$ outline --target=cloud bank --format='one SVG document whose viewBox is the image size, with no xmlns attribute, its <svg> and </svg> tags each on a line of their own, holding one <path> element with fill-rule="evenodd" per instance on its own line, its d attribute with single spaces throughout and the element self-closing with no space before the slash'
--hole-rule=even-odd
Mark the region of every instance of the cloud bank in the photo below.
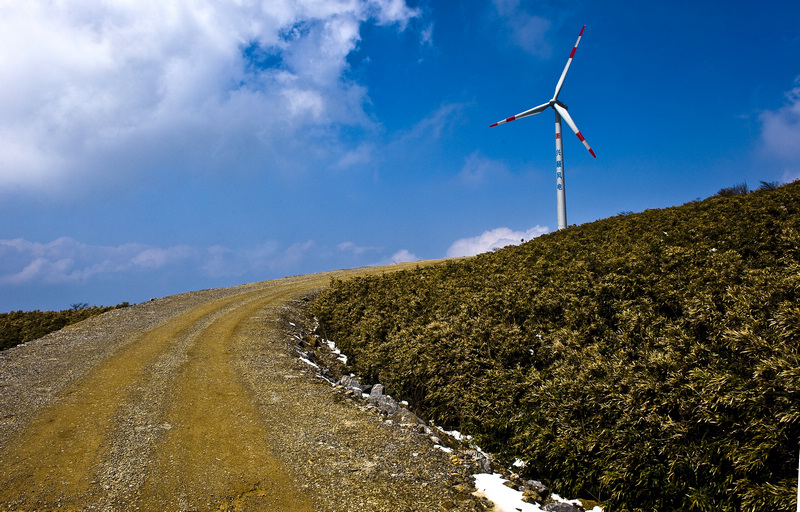
<svg viewBox="0 0 800 512">
<path fill-rule="evenodd" d="M 24 239 L 0 240 L 0 286 L 54 285 L 83 283 L 91 280 L 124 275 L 153 275 L 160 272 L 187 272 L 209 278 L 245 275 L 252 272 L 281 271 L 293 268 L 314 248 L 314 241 L 298 242 L 283 248 L 275 241 L 268 241 L 250 248 L 234 249 L 217 245 L 206 248 L 179 245 L 168 247 L 158 247 L 134 243 L 112 246 L 102 246 L 83 243 L 67 237 L 63 237 L 48 243 L 32 242 Z"/>
<path fill-rule="evenodd" d="M 361 24 L 371 23 L 402 31 L 420 12 L 399 0 L 361 0 L 339 1 L 297 0 L 292 2 L 191 0 L 122 2 L 99 0 L 94 2 L 33 0 L 0 3 L 0 120 L 0 190 L 54 189 L 82 179 L 122 180 L 150 168 L 188 168 L 195 172 L 251 172 L 265 170 L 287 173 L 310 168 L 318 161 L 349 162 L 357 154 L 340 139 L 343 129 L 371 130 L 375 122 L 365 113 L 366 88 L 347 78 L 348 55 L 359 47 Z M 250 155 L 249 161 L 241 163 L 242 154 Z"/>
<path fill-rule="evenodd" d="M 473 256 L 478 254 L 487 252 L 510 245 L 519 245 L 523 240 L 527 241 L 549 232 L 549 227 L 536 226 L 526 231 L 514 231 L 505 227 L 497 228 L 493 230 L 487 231 L 475 237 L 460 239 L 453 243 L 447 251 L 447 257 L 454 257 Z"/>
<path fill-rule="evenodd" d="M 95 281 L 124 279 L 131 276 L 149 281 L 178 274 L 190 275 L 201 282 L 220 278 L 267 279 L 273 274 L 295 273 L 310 261 L 336 257 L 336 253 L 344 253 L 343 264 L 356 266 L 364 263 L 360 258 L 370 253 L 380 255 L 384 249 L 380 247 L 360 247 L 350 242 L 339 243 L 336 251 L 321 247 L 312 240 L 284 245 L 271 239 L 248 247 L 229 247 L 221 245 L 198 247 L 185 244 L 165 247 L 134 243 L 111 246 L 87 244 L 68 237 L 63 237 L 47 243 L 42 243 L 21 239 L 0 239 L 0 287 L 12 290 L 24 287 L 85 284 Z M 416 261 L 420 258 L 404 249 L 383 258 L 377 265 Z"/>
</svg>

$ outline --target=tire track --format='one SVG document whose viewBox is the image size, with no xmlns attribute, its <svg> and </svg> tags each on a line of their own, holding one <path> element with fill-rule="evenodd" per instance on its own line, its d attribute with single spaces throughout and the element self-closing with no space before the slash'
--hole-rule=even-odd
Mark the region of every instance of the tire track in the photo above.
<svg viewBox="0 0 800 512">
<path fill-rule="evenodd" d="M 147 372 L 165 352 L 172 350 L 195 331 L 199 331 L 214 315 L 264 293 L 261 289 L 242 293 L 232 297 L 212 301 L 183 313 L 164 325 L 137 336 L 114 356 L 65 391 L 60 399 L 44 410 L 0 455 L 0 463 L 4 469 L 0 481 L 0 503 L 30 509 L 61 507 L 78 508 L 108 500 L 111 491 L 108 480 L 101 477 L 109 474 L 108 464 L 116 413 L 126 405 L 142 404 L 134 399 L 138 390 L 151 390 Z"/>
<path fill-rule="evenodd" d="M 350 511 L 473 510 L 460 507 L 469 501 L 451 487 L 450 462 L 422 436 L 390 426 L 341 401 L 325 383 L 301 379 L 309 370 L 290 356 L 275 323 L 280 309 L 291 299 L 326 286 L 331 278 L 388 271 L 379 267 L 288 278 L 218 291 L 201 292 L 170 298 L 157 317 L 167 319 L 143 331 L 113 330 L 115 349 L 103 348 L 102 339 L 75 352 L 65 352 L 61 366 L 74 365 L 83 377 L 68 382 L 41 405 L 30 405 L 35 412 L 0 447 L 0 510 L 191 510 Z M 28 376 L 16 382 L 37 382 L 35 365 L 22 366 L 23 361 L 36 363 L 37 345 L 35 341 L 5 367 L 28 371 Z M 86 336 L 97 338 L 110 324 L 86 323 Z M 108 354 L 85 363 L 79 359 L 91 345 Z M 407 268 L 413 265 L 392 265 L 391 271 Z M 46 381 L 58 382 L 50 373 Z"/>
<path fill-rule="evenodd" d="M 219 317 L 200 333 L 187 354 L 188 359 L 180 369 L 166 420 L 171 427 L 155 453 L 154 468 L 137 503 L 142 509 L 153 510 L 159 508 L 189 510 L 236 507 L 237 509 L 302 511 L 311 510 L 310 501 L 295 485 L 292 477 L 272 454 L 275 449 L 267 438 L 261 414 L 253 404 L 248 391 L 240 382 L 234 367 L 235 346 L 241 338 L 242 325 L 264 307 L 281 303 L 295 288 L 291 287 L 287 290 L 273 290 L 266 299 L 250 301 Z"/>
<path fill-rule="evenodd" d="M 182 367 L 190 358 L 189 352 L 203 336 L 207 329 L 221 318 L 242 307 L 245 303 L 238 301 L 216 311 L 197 323 L 175 342 L 172 350 L 167 351 L 145 370 L 142 380 L 147 386 L 134 386 L 126 402 L 117 413 L 113 421 L 116 431 L 111 437 L 113 441 L 97 478 L 104 492 L 100 505 L 104 508 L 123 509 L 139 500 L 140 490 L 147 476 L 153 469 L 153 452 L 163 440 L 167 432 L 175 428 L 164 413 L 165 406 L 176 399 L 174 391 Z M 246 298 L 247 303 L 260 299 L 260 292 L 255 298 Z"/>
</svg>

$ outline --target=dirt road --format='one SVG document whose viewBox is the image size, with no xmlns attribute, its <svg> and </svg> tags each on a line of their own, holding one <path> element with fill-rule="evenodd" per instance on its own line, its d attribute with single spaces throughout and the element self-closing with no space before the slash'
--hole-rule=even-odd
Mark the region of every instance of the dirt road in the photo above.
<svg viewBox="0 0 800 512">
<path fill-rule="evenodd" d="M 470 495 L 456 490 L 449 457 L 416 431 L 389 425 L 333 392 L 330 385 L 309 375 L 308 367 L 293 357 L 277 319 L 284 304 L 328 283 L 332 274 L 318 274 L 226 289 L 189 293 L 118 310 L 0 354 L 0 510 L 255 510 L 288 511 L 471 510 Z"/>
</svg>

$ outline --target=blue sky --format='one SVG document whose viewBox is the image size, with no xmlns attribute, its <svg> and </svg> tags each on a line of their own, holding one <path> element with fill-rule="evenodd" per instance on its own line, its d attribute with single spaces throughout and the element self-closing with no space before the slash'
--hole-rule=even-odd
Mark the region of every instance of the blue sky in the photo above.
<svg viewBox="0 0 800 512">
<path fill-rule="evenodd" d="M 762 181 L 790 182 L 800 177 L 800 6 L 796 0 L 642 2 L 633 0 L 596 2 L 358 0 L 234 1 L 189 0 L 125 2 L 33 0 L 0 4 L 0 310 L 68 308 L 73 302 L 104 305 L 332 269 L 476 253 L 556 229 L 554 132 L 552 111 L 489 129 L 490 124 L 549 100 L 582 25 L 587 26 L 560 96 L 598 157 L 593 159 L 566 126 L 564 143 L 568 222 L 579 224 L 629 211 L 679 205 L 744 181 L 753 189 Z"/>
</svg>

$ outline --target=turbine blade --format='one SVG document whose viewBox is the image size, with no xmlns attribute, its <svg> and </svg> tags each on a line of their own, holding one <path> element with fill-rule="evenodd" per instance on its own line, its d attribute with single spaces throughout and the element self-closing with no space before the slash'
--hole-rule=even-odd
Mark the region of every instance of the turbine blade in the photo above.
<svg viewBox="0 0 800 512">
<path fill-rule="evenodd" d="M 566 109 L 557 103 L 553 105 L 556 110 L 567 123 L 592 156 L 596 159 L 596 155 L 589 145 L 568 113 Z"/>
<path fill-rule="evenodd" d="M 504 119 L 489 126 L 493 127 L 525 117 L 532 115 L 537 114 L 543 111 L 550 106 L 550 103 L 546 103 L 530 109 L 514 116 Z"/>
<path fill-rule="evenodd" d="M 578 37 L 576 42 L 571 52 L 565 67 L 561 75 L 554 92 L 553 100 L 557 100 L 564 82 L 564 81 L 573 59 L 585 28 L 585 24 L 581 30 Z"/>
</svg>

